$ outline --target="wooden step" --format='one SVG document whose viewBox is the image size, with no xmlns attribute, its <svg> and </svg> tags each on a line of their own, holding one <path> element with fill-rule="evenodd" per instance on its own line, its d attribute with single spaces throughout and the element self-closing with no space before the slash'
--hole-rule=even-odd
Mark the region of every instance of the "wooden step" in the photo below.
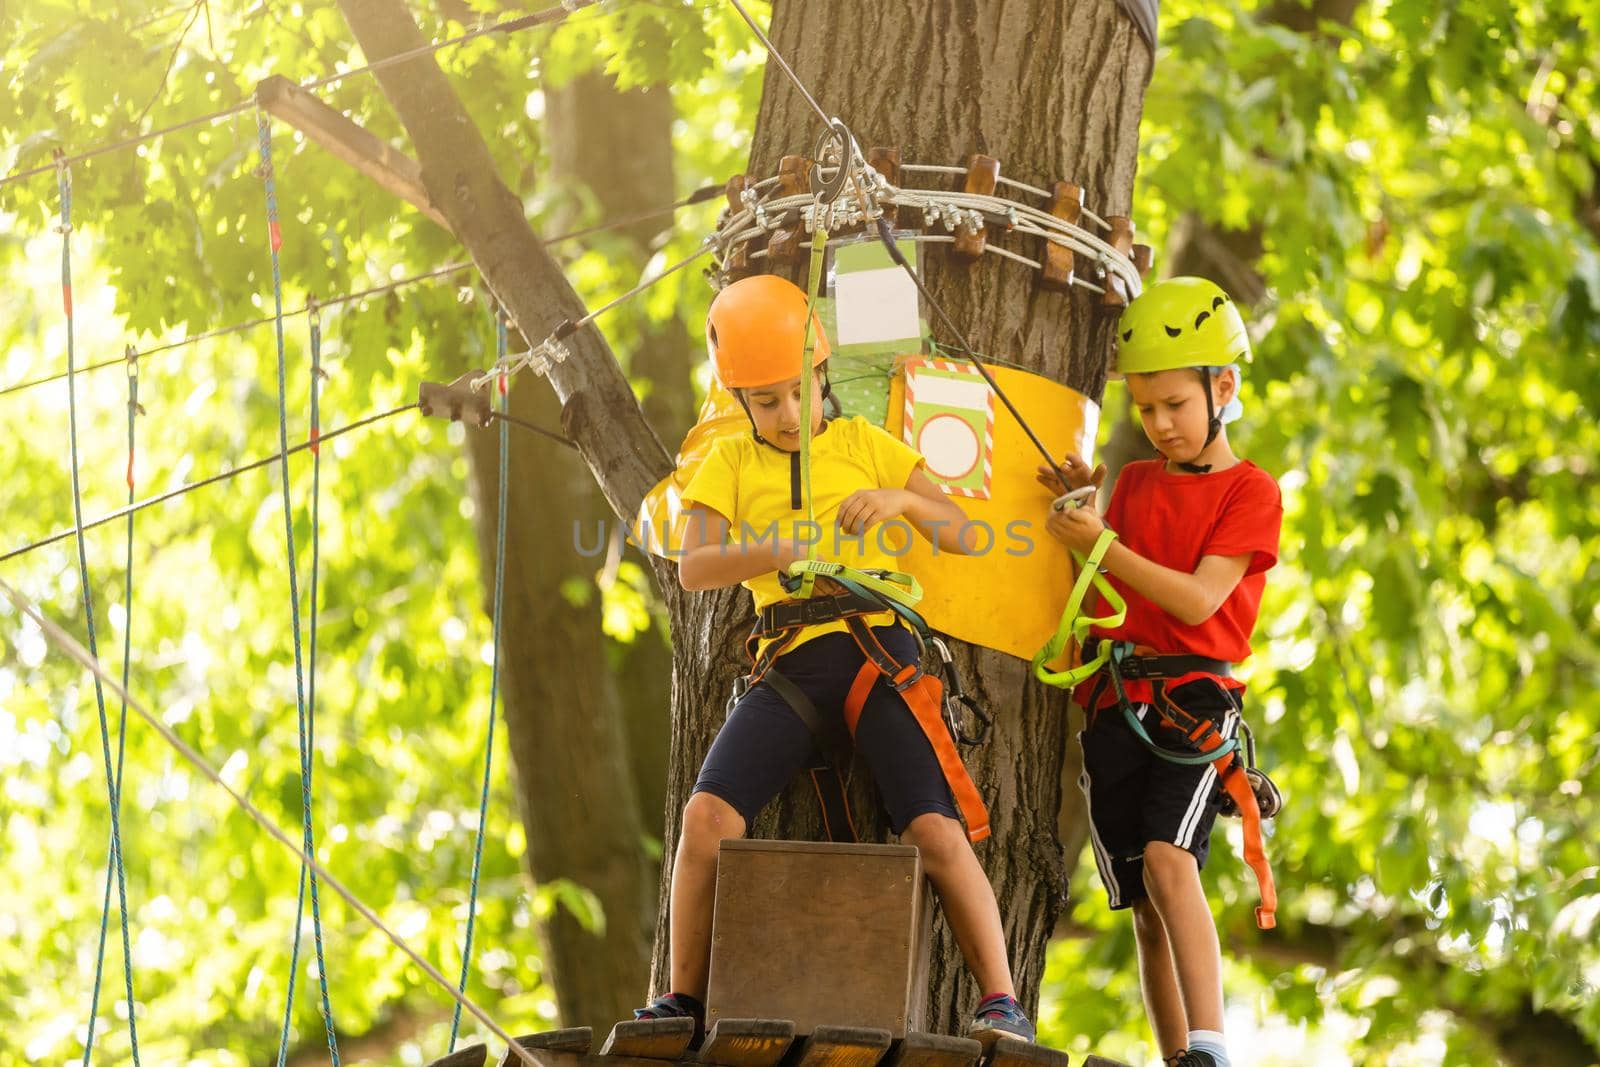
<svg viewBox="0 0 1600 1067">
<path fill-rule="evenodd" d="M 890 1047 L 892 1036 L 888 1030 L 850 1027 L 817 1026 L 801 1047 L 792 1067 L 874 1067 Z"/>
<path fill-rule="evenodd" d="M 1130 1067 L 1122 1061 L 1115 1060 L 1095 1055 L 1090 1055 L 1082 1066 L 1085 1067 Z"/>
<path fill-rule="evenodd" d="M 583 1054 L 588 1052 L 592 1046 L 593 1032 L 590 1026 L 549 1031 L 517 1037 L 516 1042 L 522 1049 Z M 499 1062 L 498 1067 L 524 1067 L 523 1062 L 509 1047 Z"/>
<path fill-rule="evenodd" d="M 983 1045 L 972 1039 L 916 1032 L 912 1032 L 896 1044 L 885 1062 L 885 1067 L 972 1067 L 983 1054 Z"/>
<path fill-rule="evenodd" d="M 774 1067 L 784 1056 L 793 1042 L 795 1032 L 794 1023 L 785 1020 L 745 1019 L 721 1019 L 714 1024 L 699 1052 L 698 1061 L 720 1067 Z"/>
<path fill-rule="evenodd" d="M 428 1067 L 483 1067 L 487 1058 L 487 1047 L 480 1043 L 462 1047 L 444 1057 L 432 1062 Z"/>
<path fill-rule="evenodd" d="M 1070 1057 L 1063 1052 L 1008 1036 L 998 1038 L 992 1045 L 983 1067 L 1070 1067 Z"/>
<path fill-rule="evenodd" d="M 693 1018 L 685 1016 L 656 1019 L 640 1019 L 616 1023 L 600 1051 L 601 1056 L 618 1056 L 665 1060 L 677 1060 L 688 1050 L 695 1033 L 696 1023 Z"/>
</svg>

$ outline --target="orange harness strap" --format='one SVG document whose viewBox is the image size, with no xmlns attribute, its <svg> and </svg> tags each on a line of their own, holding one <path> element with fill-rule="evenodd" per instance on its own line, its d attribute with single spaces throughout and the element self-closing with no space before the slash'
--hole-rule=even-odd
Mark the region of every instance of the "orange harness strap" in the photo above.
<svg viewBox="0 0 1600 1067">
<path fill-rule="evenodd" d="M 965 826 L 969 840 L 975 843 L 988 837 L 991 831 L 987 811 L 975 784 L 966 769 L 943 715 L 943 685 L 938 679 L 922 673 L 917 664 L 901 664 L 888 653 L 865 626 L 851 625 L 851 631 L 866 657 L 848 693 L 844 708 L 845 722 L 852 738 L 867 698 L 880 679 L 897 690 L 931 745 Z"/>
<path fill-rule="evenodd" d="M 1260 810 L 1255 794 L 1236 752 L 1230 752 L 1212 763 L 1220 783 L 1239 809 L 1243 824 L 1243 851 L 1245 860 L 1255 874 L 1261 903 L 1254 911 L 1258 929 L 1274 929 L 1277 900 L 1274 878 L 1265 851 Z M 1160 698 L 1156 706 L 1164 721 L 1183 732 L 1177 715 L 1188 718 L 1193 725 L 1184 734 L 1203 753 L 1212 751 L 1224 744 L 1224 737 L 1211 720 L 1190 715 L 1177 706 L 1161 686 L 1155 693 Z"/>
</svg>

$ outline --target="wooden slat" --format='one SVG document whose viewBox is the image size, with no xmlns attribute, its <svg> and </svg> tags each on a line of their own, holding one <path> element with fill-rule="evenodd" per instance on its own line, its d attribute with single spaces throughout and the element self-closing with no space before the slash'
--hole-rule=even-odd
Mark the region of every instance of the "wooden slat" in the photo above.
<svg viewBox="0 0 1600 1067">
<path fill-rule="evenodd" d="M 526 1050 L 540 1050 L 561 1053 L 586 1054 L 592 1046 L 593 1032 L 591 1027 L 581 1027 L 550 1031 L 518 1037 L 516 1043 Z M 499 1062 L 498 1067 L 523 1067 L 522 1062 L 509 1047 Z"/>
<path fill-rule="evenodd" d="M 818 1026 L 800 1048 L 793 1067 L 874 1067 L 890 1047 L 892 1036 L 888 1030 L 846 1027 Z"/>
<path fill-rule="evenodd" d="M 1070 1067 L 1070 1060 L 1067 1053 L 1004 1035 L 994 1042 L 983 1067 Z"/>
<path fill-rule="evenodd" d="M 1130 1067 L 1124 1062 L 1094 1055 L 1090 1055 L 1083 1064 L 1083 1067 Z"/>
<path fill-rule="evenodd" d="M 480 1043 L 463 1047 L 448 1055 L 432 1062 L 428 1067 L 483 1067 L 487 1057 L 487 1047 Z"/>
<path fill-rule="evenodd" d="M 600 1051 L 601 1056 L 623 1056 L 675 1061 L 686 1052 L 694 1036 L 696 1022 L 688 1016 L 659 1019 L 643 1019 L 620 1022 L 615 1025 Z"/>
<path fill-rule="evenodd" d="M 885 1067 L 972 1067 L 982 1055 L 983 1047 L 977 1040 L 943 1035 L 914 1032 L 897 1042 L 885 1062 Z"/>
<path fill-rule="evenodd" d="M 793 1022 L 785 1020 L 745 1019 L 723 1019 L 714 1024 L 699 1052 L 699 1062 L 721 1067 L 772 1067 L 782 1059 L 796 1036 Z"/>
<path fill-rule="evenodd" d="M 412 204 L 446 230 L 451 229 L 443 214 L 431 201 L 422 183 L 420 165 L 281 75 L 273 75 L 256 86 L 257 102 L 268 112 L 297 129 L 338 158 L 354 167 L 388 191 Z"/>
</svg>

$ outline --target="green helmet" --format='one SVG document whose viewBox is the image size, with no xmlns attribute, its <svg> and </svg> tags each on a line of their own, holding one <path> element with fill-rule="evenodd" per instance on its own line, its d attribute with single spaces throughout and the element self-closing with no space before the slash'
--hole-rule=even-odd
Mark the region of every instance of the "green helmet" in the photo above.
<svg viewBox="0 0 1600 1067">
<path fill-rule="evenodd" d="M 1232 298 L 1213 282 L 1199 277 L 1173 277 L 1149 286 L 1123 310 L 1118 326 L 1120 344 L 1113 370 L 1115 374 L 1148 373 L 1191 367 L 1223 367 L 1250 359 L 1250 343 L 1242 318 Z"/>
</svg>

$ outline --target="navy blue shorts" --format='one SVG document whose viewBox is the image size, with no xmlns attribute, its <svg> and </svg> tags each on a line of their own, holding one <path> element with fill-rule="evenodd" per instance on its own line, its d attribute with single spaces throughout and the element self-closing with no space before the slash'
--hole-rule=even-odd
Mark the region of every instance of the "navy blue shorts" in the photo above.
<svg viewBox="0 0 1600 1067">
<path fill-rule="evenodd" d="M 1148 843 L 1161 840 L 1190 852 L 1203 870 L 1209 851 L 1210 833 L 1223 801 L 1217 773 L 1211 763 L 1194 766 L 1176 764 L 1151 753 L 1131 730 L 1120 710 L 1114 706 L 1098 710 L 1080 736 L 1085 764 L 1079 783 L 1087 798 L 1093 856 L 1112 909 L 1122 909 L 1147 896 L 1143 880 L 1143 850 Z M 1186 684 L 1169 692 L 1172 700 L 1191 715 L 1213 718 L 1225 737 L 1234 737 L 1240 721 L 1237 699 L 1213 682 L 1201 680 Z M 1162 718 L 1150 705 L 1138 704 L 1133 708 L 1154 741 L 1178 749 L 1178 734 L 1162 725 Z"/>
<path fill-rule="evenodd" d="M 749 825 L 798 772 L 818 764 L 813 736 L 802 720 L 770 685 L 763 682 L 752 687 L 734 707 L 712 743 L 693 790 L 713 794 L 734 807 Z M 900 834 L 915 817 L 933 812 L 957 819 L 955 805 L 932 746 L 903 699 L 880 677 L 865 702 L 855 735 L 855 748 L 863 755 L 888 812 L 892 831 Z M 827 633 L 807 641 L 776 660 L 775 668 L 804 691 L 822 715 L 842 715 L 847 694 L 866 658 L 848 633 Z M 887 651 L 902 662 L 916 662 L 918 652 L 913 634 L 901 626 L 874 627 L 874 632 Z"/>
</svg>

